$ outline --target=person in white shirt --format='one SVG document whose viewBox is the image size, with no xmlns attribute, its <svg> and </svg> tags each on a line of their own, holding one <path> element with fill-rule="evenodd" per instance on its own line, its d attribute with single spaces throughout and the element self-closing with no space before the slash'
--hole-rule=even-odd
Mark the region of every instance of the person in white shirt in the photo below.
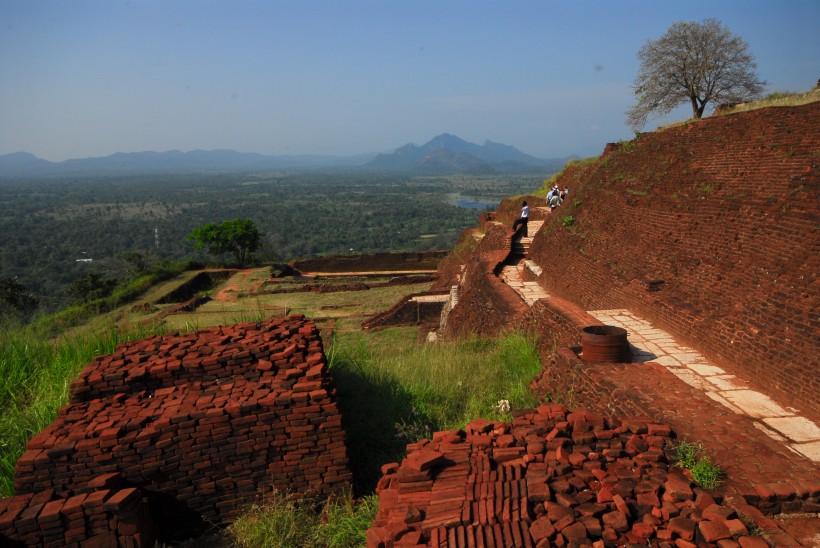
<svg viewBox="0 0 820 548">
<path fill-rule="evenodd" d="M 529 212 L 529 208 L 526 201 L 523 201 L 521 213 L 520 217 L 515 220 L 513 224 L 513 231 L 516 231 L 519 225 L 523 227 L 523 235 L 526 236 L 527 234 L 527 228 Z"/>
</svg>

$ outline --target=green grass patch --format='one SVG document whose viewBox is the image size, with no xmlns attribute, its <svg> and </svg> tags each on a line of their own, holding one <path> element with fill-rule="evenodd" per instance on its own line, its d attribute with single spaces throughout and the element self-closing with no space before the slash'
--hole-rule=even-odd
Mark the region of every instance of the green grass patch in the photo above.
<svg viewBox="0 0 820 548">
<path fill-rule="evenodd" d="M 720 485 L 723 477 L 723 473 L 720 467 L 712 463 L 710 456 L 706 453 L 702 444 L 698 443 L 691 443 L 684 440 L 678 443 L 674 448 L 675 466 L 689 470 L 693 480 L 699 485 L 707 489 L 714 489 Z"/>
<path fill-rule="evenodd" d="M 294 499 L 281 493 L 277 493 L 264 503 L 252 506 L 236 521 L 229 527 L 227 532 L 234 546 L 253 548 L 262 547 L 317 547 L 340 548 L 366 545 L 365 533 L 375 516 L 378 506 L 378 497 L 370 496 L 355 500 L 349 497 L 341 500 L 332 500 L 322 506 L 310 500 Z"/>
<path fill-rule="evenodd" d="M 60 408 L 68 403 L 68 391 L 70 383 L 94 356 L 113 352 L 116 344 L 124 340 L 148 336 L 147 332 L 136 331 L 124 334 L 113 331 L 93 336 L 79 336 L 61 339 L 55 343 L 50 342 L 31 329 L 20 326 L 0 332 L 0 440 L 0 496 L 6 497 L 14 494 L 13 484 L 14 464 L 23 453 L 28 440 L 50 425 Z"/>
<path fill-rule="evenodd" d="M 469 421 L 480 417 L 509 421 L 512 415 L 500 409 L 499 402 L 506 400 L 512 408 L 531 407 L 537 403 L 529 388 L 529 384 L 541 366 L 535 342 L 516 332 L 494 340 L 477 340 L 423 344 L 416 342 L 416 328 L 393 328 L 373 333 L 342 333 L 332 342 L 329 353 L 330 367 L 339 395 L 339 406 L 345 419 L 348 449 L 355 482 L 354 488 L 359 495 L 371 492 L 380 475 L 380 465 L 403 458 L 406 444 L 428 436 L 434 431 L 461 428 Z"/>
</svg>

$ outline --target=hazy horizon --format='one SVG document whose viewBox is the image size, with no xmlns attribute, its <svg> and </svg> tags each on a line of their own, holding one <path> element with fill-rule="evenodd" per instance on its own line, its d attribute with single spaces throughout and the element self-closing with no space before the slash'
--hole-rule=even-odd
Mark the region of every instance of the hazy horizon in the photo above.
<svg viewBox="0 0 820 548">
<path fill-rule="evenodd" d="M 89 0 L 73 2 L 0 0 L 0 155 L 26 151 L 49 161 L 106 156 L 118 152 L 225 149 L 269 155 L 322 155 L 345 156 L 386 152 L 409 143 L 420 145 L 445 132 L 478 144 L 490 141 L 506 144 L 539 158 L 600 155 L 606 143 L 633 137 L 623 114 L 635 102 L 631 87 L 638 70 L 637 51 L 649 39 L 657 39 L 676 21 L 716 18 L 748 43 L 768 92 L 812 90 L 820 76 L 819 2 L 809 1 L 696 1 L 683 4 L 641 0 L 552 3 L 540 1 L 467 3 L 454 1 L 387 2 L 372 0 L 341 2 L 170 0 L 165 2 Z M 652 119 L 645 129 L 690 116 L 684 106 L 663 119 Z"/>
</svg>

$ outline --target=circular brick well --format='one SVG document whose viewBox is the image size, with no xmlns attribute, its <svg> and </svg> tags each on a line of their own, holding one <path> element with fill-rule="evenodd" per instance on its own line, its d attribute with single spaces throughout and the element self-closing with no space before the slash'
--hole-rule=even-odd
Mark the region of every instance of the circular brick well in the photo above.
<svg viewBox="0 0 820 548">
<path fill-rule="evenodd" d="M 630 361 L 630 353 L 626 330 L 620 327 L 604 325 L 594 325 L 582 328 L 581 338 L 582 352 L 582 357 L 585 361 L 598 362 L 616 362 L 621 363 Z"/>
</svg>

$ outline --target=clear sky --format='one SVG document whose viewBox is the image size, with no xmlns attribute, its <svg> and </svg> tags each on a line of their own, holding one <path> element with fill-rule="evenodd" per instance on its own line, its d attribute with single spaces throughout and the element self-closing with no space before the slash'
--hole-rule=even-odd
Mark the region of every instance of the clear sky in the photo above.
<svg viewBox="0 0 820 548">
<path fill-rule="evenodd" d="M 769 91 L 806 91 L 814 87 L 820 75 L 820 0 L 497 0 L 0 0 L 0 155 L 23 150 L 52 161 L 124 152 L 227 148 L 269 154 L 351 154 L 387 151 L 410 142 L 420 144 L 445 131 L 479 144 L 489 139 L 543 158 L 599 155 L 606 143 L 632 137 L 624 112 L 635 102 L 631 87 L 638 71 L 637 51 L 649 39 L 659 39 L 673 22 L 716 18 L 747 42 Z M 690 112 L 683 108 L 670 118 L 685 119 Z M 646 130 L 666 121 L 655 119 Z"/>
</svg>

